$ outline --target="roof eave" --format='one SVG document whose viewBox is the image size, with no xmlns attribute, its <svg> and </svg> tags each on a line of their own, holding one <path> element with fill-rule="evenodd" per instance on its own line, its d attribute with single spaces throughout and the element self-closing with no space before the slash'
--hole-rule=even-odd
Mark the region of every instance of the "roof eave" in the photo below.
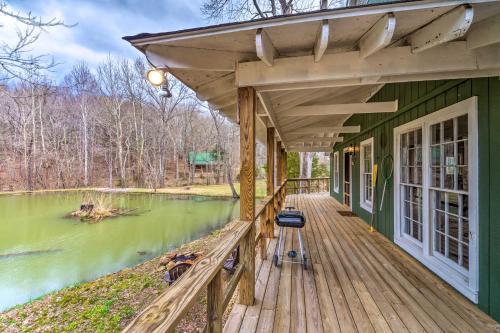
<svg viewBox="0 0 500 333">
<path fill-rule="evenodd" d="M 352 7 L 336 8 L 298 14 L 277 16 L 276 17 L 239 22 L 234 22 L 169 32 L 151 33 L 141 33 L 136 35 L 121 37 L 125 40 L 135 46 L 138 46 L 169 41 L 169 42 L 192 38 L 203 37 L 225 33 L 284 25 L 329 19 L 342 18 L 378 14 L 384 14 L 388 11 L 406 11 L 410 10 L 454 6 L 465 4 L 485 2 L 489 0 L 448 0 L 444 1 L 428 0 L 409 0 L 407 1 L 397 1 L 374 4 L 370 4 Z"/>
</svg>

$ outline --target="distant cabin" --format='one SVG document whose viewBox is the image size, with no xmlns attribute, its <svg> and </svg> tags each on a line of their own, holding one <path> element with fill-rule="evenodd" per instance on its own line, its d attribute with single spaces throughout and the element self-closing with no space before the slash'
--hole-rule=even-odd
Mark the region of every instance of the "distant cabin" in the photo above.
<svg viewBox="0 0 500 333">
<path fill-rule="evenodd" d="M 191 170 L 194 168 L 194 182 L 204 184 L 214 184 L 221 183 L 224 181 L 223 162 L 217 160 L 217 156 L 215 152 L 192 152 L 194 151 L 188 153 L 188 163 Z"/>
</svg>

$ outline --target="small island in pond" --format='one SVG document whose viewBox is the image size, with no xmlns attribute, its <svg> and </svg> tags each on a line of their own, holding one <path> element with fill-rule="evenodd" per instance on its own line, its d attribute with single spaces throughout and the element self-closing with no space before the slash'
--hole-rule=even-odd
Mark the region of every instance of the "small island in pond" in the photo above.
<svg viewBox="0 0 500 333">
<path fill-rule="evenodd" d="M 97 223 L 102 221 L 105 219 L 120 216 L 130 215 L 137 210 L 135 209 L 121 209 L 113 207 L 110 197 L 103 193 L 95 194 L 97 193 L 89 193 L 84 199 L 78 210 L 72 212 L 69 216 L 79 218 L 82 222 L 93 223 Z"/>
</svg>

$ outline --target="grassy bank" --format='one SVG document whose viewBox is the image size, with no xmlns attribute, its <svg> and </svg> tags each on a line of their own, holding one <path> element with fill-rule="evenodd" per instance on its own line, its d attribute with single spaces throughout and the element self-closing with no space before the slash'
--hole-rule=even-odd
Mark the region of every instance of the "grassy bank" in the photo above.
<svg viewBox="0 0 500 333">
<path fill-rule="evenodd" d="M 90 282 L 82 283 L 45 296 L 39 299 L 12 309 L 0 314 L 0 332 L 104 332 L 119 332 L 143 309 L 169 286 L 164 281 L 165 270 L 160 267 L 159 263 L 162 255 L 137 266 L 117 272 Z M 189 314 L 180 324 L 178 328 L 183 332 L 196 332 L 204 327 L 205 321 L 206 297 L 202 295 Z M 198 251 L 209 252 L 226 233 L 228 226 L 207 236 L 188 244 L 182 246 L 174 252 L 185 252 Z"/>
<path fill-rule="evenodd" d="M 89 188 L 57 189 L 29 191 L 22 191 L 0 192 L 0 195 L 14 195 L 36 193 L 50 193 L 67 192 L 90 191 L 113 191 L 127 193 L 151 193 L 164 194 L 187 195 L 217 196 L 224 197 L 231 197 L 232 195 L 229 185 L 225 184 L 220 185 L 194 185 L 179 187 L 169 187 L 157 189 L 155 190 L 147 188 L 118 188 L 114 189 L 93 187 Z M 266 193 L 266 185 L 264 180 L 258 180 L 256 183 L 256 197 L 265 197 Z M 240 188 L 240 183 L 235 183 L 236 190 L 239 194 Z"/>
</svg>

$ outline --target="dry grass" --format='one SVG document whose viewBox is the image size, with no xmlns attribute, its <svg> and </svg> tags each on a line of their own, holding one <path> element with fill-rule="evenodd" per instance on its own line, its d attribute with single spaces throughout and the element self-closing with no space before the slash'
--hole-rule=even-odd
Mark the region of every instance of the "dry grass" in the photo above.
<svg viewBox="0 0 500 333">
<path fill-rule="evenodd" d="M 220 185 L 195 185 L 179 187 L 170 187 L 158 189 L 155 191 L 150 189 L 132 188 L 128 188 L 126 191 L 128 192 L 141 193 L 156 193 L 165 194 L 188 195 L 216 196 L 224 197 L 228 197 L 232 196 L 232 194 L 229 185 L 225 184 Z M 266 185 L 265 180 L 257 180 L 256 185 L 256 197 L 266 197 Z M 240 192 L 240 183 L 235 183 L 236 192 Z"/>
<path fill-rule="evenodd" d="M 225 184 L 219 185 L 195 185 L 179 187 L 168 187 L 155 190 L 147 188 L 126 188 L 122 189 L 96 188 L 95 187 L 89 188 L 57 189 L 47 190 L 25 191 L 0 192 L 0 195 L 13 195 L 37 193 L 47 193 L 70 192 L 92 191 L 101 192 L 113 192 L 115 191 L 121 193 L 152 193 L 165 194 L 188 195 L 217 196 L 222 197 L 231 197 L 232 195 L 229 185 Z M 261 198 L 266 196 L 266 187 L 265 180 L 257 180 L 256 185 L 256 196 Z M 239 194 L 240 188 L 240 183 L 235 183 L 236 190 Z"/>
</svg>

